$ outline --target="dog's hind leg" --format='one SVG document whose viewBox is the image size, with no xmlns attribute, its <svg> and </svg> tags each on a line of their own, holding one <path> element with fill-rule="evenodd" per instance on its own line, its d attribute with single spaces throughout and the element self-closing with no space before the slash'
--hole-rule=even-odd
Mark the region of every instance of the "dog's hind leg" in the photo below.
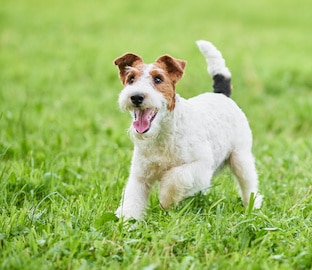
<svg viewBox="0 0 312 270">
<path fill-rule="evenodd" d="M 229 160 L 230 162 L 230 166 L 233 172 L 237 178 L 243 202 L 246 207 L 250 200 L 251 193 L 255 194 L 254 195 L 254 208 L 260 208 L 262 201 L 262 196 L 258 192 L 258 177 L 255 165 L 254 158 L 251 151 L 244 150 L 240 151 L 236 151 L 232 152 Z"/>
<path fill-rule="evenodd" d="M 184 199 L 193 195 L 201 191 L 206 191 L 209 187 L 213 171 L 209 170 L 209 166 L 206 162 L 202 161 L 198 161 L 172 168 L 165 173 L 160 181 L 159 188 L 160 186 L 159 200 L 161 205 L 164 209 L 168 209 L 172 204 L 176 204 Z"/>
</svg>

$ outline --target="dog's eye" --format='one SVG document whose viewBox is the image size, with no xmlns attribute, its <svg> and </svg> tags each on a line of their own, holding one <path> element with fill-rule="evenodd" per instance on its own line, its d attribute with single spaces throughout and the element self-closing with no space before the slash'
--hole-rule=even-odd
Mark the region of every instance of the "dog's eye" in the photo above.
<svg viewBox="0 0 312 270">
<path fill-rule="evenodd" d="M 128 80 L 128 84 L 133 84 L 133 83 L 135 79 L 136 78 L 132 75 L 133 76 L 130 76 Z"/>
<path fill-rule="evenodd" d="M 162 83 L 163 80 L 162 79 L 160 76 L 155 76 L 153 79 L 155 84 L 159 84 Z"/>
</svg>

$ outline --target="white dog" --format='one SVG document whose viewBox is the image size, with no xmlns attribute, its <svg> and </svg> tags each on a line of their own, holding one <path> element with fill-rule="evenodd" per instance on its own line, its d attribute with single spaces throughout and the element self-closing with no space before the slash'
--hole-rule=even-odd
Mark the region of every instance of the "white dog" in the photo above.
<svg viewBox="0 0 312 270">
<path fill-rule="evenodd" d="M 119 67 L 120 77 L 124 87 L 119 97 L 120 108 L 131 113 L 133 121 L 129 131 L 135 146 L 132 161 L 130 175 L 122 197 L 120 205 L 116 212 L 117 217 L 140 219 L 146 206 L 150 190 L 155 181 L 159 181 L 159 200 L 162 207 L 166 209 L 187 197 L 208 189 L 213 175 L 220 168 L 227 162 L 237 178 L 244 205 L 248 205 L 252 192 L 254 196 L 254 207 L 258 209 L 261 205 L 262 197 L 258 192 L 258 180 L 253 156 L 251 151 L 252 145 L 252 134 L 247 119 L 241 110 L 229 96 L 231 92 L 231 75 L 220 52 L 210 42 L 198 40 L 197 44 L 209 64 L 208 71 L 214 81 L 214 93 L 206 93 L 186 100 L 175 93 L 175 85 L 183 75 L 186 62 L 167 55 L 161 56 L 152 64 L 143 63 L 142 58 L 132 53 L 128 53 L 116 59 L 114 63 Z"/>
</svg>

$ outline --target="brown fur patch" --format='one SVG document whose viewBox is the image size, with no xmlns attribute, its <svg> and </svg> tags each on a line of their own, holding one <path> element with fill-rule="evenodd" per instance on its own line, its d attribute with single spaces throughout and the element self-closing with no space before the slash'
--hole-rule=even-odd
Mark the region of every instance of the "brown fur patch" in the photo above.
<svg viewBox="0 0 312 270">
<path fill-rule="evenodd" d="M 134 63 L 133 66 L 129 67 L 126 68 L 125 73 L 122 79 L 121 79 L 124 85 L 128 84 L 132 84 L 136 82 L 139 77 L 142 76 L 144 67 L 144 64 L 137 62 L 139 63 Z"/>
<path fill-rule="evenodd" d="M 175 59 L 168 55 L 163 56 L 158 58 L 155 64 L 156 69 L 152 70 L 150 73 L 152 77 L 158 76 L 162 79 L 162 83 L 158 84 L 155 84 L 155 88 L 164 95 L 167 101 L 167 106 L 168 110 L 172 111 L 175 107 L 176 95 L 175 86 L 177 82 L 181 79 L 183 75 L 186 62 L 181 60 Z M 160 72 L 159 69 L 163 71 L 164 72 Z"/>
<path fill-rule="evenodd" d="M 152 80 L 157 76 L 161 78 L 162 82 L 158 84 L 154 83 L 154 87 L 164 96 L 167 101 L 167 106 L 168 110 L 172 111 L 174 109 L 175 105 L 175 99 L 176 93 L 175 88 L 175 84 L 171 79 L 167 72 L 160 67 L 150 71 L 150 73 Z M 156 63 L 155 66 L 157 67 Z"/>
<path fill-rule="evenodd" d="M 127 53 L 118 58 L 114 61 L 115 65 L 117 65 L 119 69 L 119 75 L 121 80 L 124 85 L 129 81 L 129 71 L 133 70 L 130 68 L 135 66 L 137 67 L 143 64 L 143 61 L 141 57 L 137 55 L 131 53 Z"/>
<path fill-rule="evenodd" d="M 160 57 L 155 61 L 165 70 L 166 70 L 174 83 L 178 83 L 176 82 L 181 79 L 184 73 L 184 69 L 186 65 L 186 62 L 182 60 L 176 59 L 168 55 L 164 55 Z"/>
</svg>

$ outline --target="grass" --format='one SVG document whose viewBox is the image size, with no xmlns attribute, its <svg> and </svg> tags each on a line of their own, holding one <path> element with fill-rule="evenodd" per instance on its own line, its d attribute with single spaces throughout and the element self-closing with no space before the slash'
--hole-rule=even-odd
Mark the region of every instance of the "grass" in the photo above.
<svg viewBox="0 0 312 270">
<path fill-rule="evenodd" d="M 271 269 L 312 269 L 312 174 L 311 170 L 312 148 L 311 90 L 312 86 L 311 18 L 309 1 L 249 1 L 239 0 L 234 2 L 198 1 L 110 1 L 51 1 L 25 0 L 13 1 L 3 0 L 0 9 L 0 265 L 1 269 Z M 193 42 L 198 39 L 210 39 L 221 49 L 233 74 L 234 98 L 247 114 L 254 133 L 254 151 L 265 201 L 261 210 L 251 211 L 242 207 L 232 176 L 227 170 L 215 180 L 210 194 L 194 196 L 166 212 L 159 207 L 156 188 L 152 191 L 145 221 L 138 223 L 136 230 L 129 230 L 112 215 L 118 204 L 126 180 L 132 152 L 132 144 L 126 133 L 130 118 L 119 111 L 117 104 L 118 93 L 121 87 L 113 60 L 126 51 L 137 52 L 149 63 L 165 52 L 188 61 L 185 77 L 178 85 L 178 92 L 187 98 L 210 89 L 211 82 L 206 73 L 205 62 Z"/>
</svg>

